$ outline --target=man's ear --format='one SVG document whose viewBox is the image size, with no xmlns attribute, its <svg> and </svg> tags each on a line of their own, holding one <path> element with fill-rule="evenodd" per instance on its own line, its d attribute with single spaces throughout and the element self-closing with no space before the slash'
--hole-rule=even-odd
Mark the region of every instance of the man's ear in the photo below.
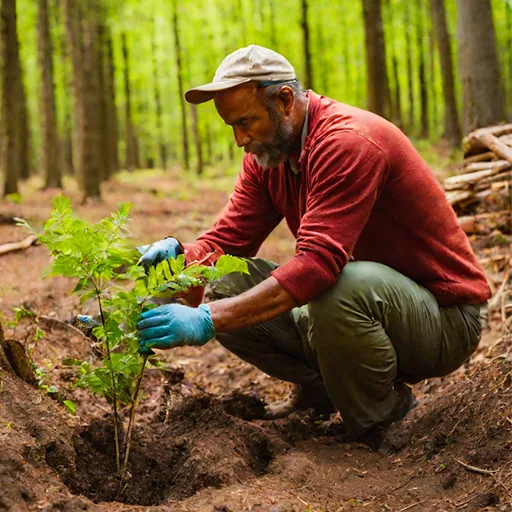
<svg viewBox="0 0 512 512">
<path fill-rule="evenodd" d="M 278 104 L 279 108 L 284 115 L 289 116 L 293 110 L 294 104 L 294 94 L 292 90 L 289 86 L 284 86 L 279 90 L 278 95 Z"/>
</svg>

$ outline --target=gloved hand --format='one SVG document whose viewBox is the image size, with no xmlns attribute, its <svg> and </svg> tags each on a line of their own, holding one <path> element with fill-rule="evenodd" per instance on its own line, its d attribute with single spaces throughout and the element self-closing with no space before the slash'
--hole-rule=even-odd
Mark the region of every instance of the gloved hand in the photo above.
<svg viewBox="0 0 512 512">
<path fill-rule="evenodd" d="M 158 241 L 150 245 L 136 247 L 137 249 L 142 255 L 139 262 L 147 269 L 152 265 L 156 265 L 169 258 L 175 258 L 183 252 L 182 246 L 178 240 L 172 237 L 168 237 Z"/>
<path fill-rule="evenodd" d="M 209 306 L 204 304 L 197 308 L 193 308 L 179 304 L 166 304 L 141 314 L 137 326 L 140 335 L 139 352 L 146 353 L 152 348 L 167 349 L 187 345 L 202 346 L 215 336 L 215 333 Z"/>
</svg>

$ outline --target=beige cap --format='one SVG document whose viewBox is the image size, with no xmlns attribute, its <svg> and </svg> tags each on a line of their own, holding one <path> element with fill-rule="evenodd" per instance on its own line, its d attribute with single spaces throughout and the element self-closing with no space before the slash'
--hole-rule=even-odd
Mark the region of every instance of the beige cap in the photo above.
<svg viewBox="0 0 512 512">
<path fill-rule="evenodd" d="M 196 87 L 189 90 L 185 93 L 185 98 L 189 103 L 198 104 L 211 100 L 217 91 L 224 90 L 251 81 L 281 81 L 294 80 L 296 77 L 294 69 L 287 59 L 272 50 L 256 45 L 251 45 L 237 50 L 226 57 L 219 66 L 211 83 Z"/>
</svg>

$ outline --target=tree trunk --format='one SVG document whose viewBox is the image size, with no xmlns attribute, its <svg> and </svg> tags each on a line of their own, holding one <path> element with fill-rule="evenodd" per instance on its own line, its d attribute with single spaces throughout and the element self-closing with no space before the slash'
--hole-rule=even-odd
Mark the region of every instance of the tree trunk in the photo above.
<svg viewBox="0 0 512 512">
<path fill-rule="evenodd" d="M 181 58 L 181 50 L 178 21 L 178 12 L 177 14 L 178 5 L 177 0 L 174 0 L 173 5 L 173 25 L 175 49 L 176 61 L 177 69 L 178 89 L 180 105 L 181 109 L 182 125 L 183 155 L 184 167 L 187 171 L 189 168 L 189 146 L 187 124 L 186 107 L 184 98 L 183 83 L 183 68 Z"/>
<path fill-rule="evenodd" d="M 41 170 L 45 177 L 45 188 L 62 188 L 62 161 L 60 157 L 60 149 L 57 131 L 53 69 L 53 47 L 50 32 L 50 25 L 48 0 L 39 0 L 38 34 L 39 38 L 39 63 L 41 74 L 41 105 L 40 109 L 41 115 L 41 151 L 40 162 Z"/>
<path fill-rule="evenodd" d="M 104 61 L 103 65 L 104 81 L 105 120 L 107 136 L 106 145 L 108 153 L 108 159 L 105 177 L 108 180 L 119 168 L 118 144 L 119 138 L 118 120 L 115 93 L 115 79 L 112 37 L 108 27 L 104 27 Z"/>
<path fill-rule="evenodd" d="M 417 29 L 416 33 L 417 37 L 417 46 L 419 58 L 418 71 L 418 77 L 420 89 L 420 136 L 426 139 L 429 135 L 429 112 L 427 88 L 426 66 L 425 59 L 424 23 L 423 10 L 423 0 L 416 0 L 416 23 Z"/>
<path fill-rule="evenodd" d="M 21 77 L 18 72 L 19 66 L 19 51 L 17 31 L 16 0 L 2 0 L 0 9 L 1 25 L 2 60 L 1 76 L 2 84 L 2 141 L 1 164 L 5 177 L 3 195 L 18 193 L 18 182 L 20 171 L 21 154 L 19 112 L 19 97 L 20 87 L 18 83 Z"/>
<path fill-rule="evenodd" d="M 455 92 L 455 83 L 454 79 L 452 53 L 448 29 L 444 4 L 444 0 L 430 0 L 433 27 L 435 31 L 441 67 L 444 99 L 444 137 L 454 146 L 459 146 L 461 142 L 461 137 L 460 123 L 457 108 Z"/>
<path fill-rule="evenodd" d="M 500 72 L 496 48 L 496 40 L 490 0 L 457 0 L 457 36 L 460 73 L 463 89 L 463 127 L 465 134 L 478 128 L 496 124 L 506 120 L 505 104 L 502 92 Z"/>
<path fill-rule="evenodd" d="M 153 20 L 152 49 L 153 79 L 154 83 L 154 95 L 156 111 L 157 131 L 160 162 L 161 166 L 165 170 L 167 166 L 167 157 L 163 129 L 161 96 L 159 82 L 159 72 L 156 51 L 156 19 Z"/>
<path fill-rule="evenodd" d="M 138 165 L 137 140 L 136 142 L 131 116 L 132 116 L 130 76 L 129 54 L 128 50 L 126 33 L 122 32 L 122 50 L 125 70 L 124 77 L 125 105 L 125 141 L 126 145 L 125 166 L 128 171 L 134 170 Z"/>
<path fill-rule="evenodd" d="M 84 82 L 84 94 L 85 130 L 83 158 L 84 158 L 84 171 L 81 176 L 84 201 L 88 198 L 100 199 L 100 184 L 103 179 L 103 171 L 102 166 L 103 162 L 102 155 L 104 144 L 104 139 L 102 127 L 101 93 L 98 72 L 99 68 L 98 41 L 98 4 L 93 0 L 87 3 L 88 8 L 84 9 L 83 52 Z"/>
<path fill-rule="evenodd" d="M 192 113 L 193 131 L 197 155 L 197 173 L 199 176 L 203 174 L 204 168 L 203 162 L 202 147 L 202 143 L 201 136 L 199 128 L 199 123 L 196 104 L 191 106 Z"/>
<path fill-rule="evenodd" d="M 20 62 L 18 62 L 18 69 L 19 79 L 17 82 L 19 88 L 19 92 L 17 96 L 19 103 L 18 112 L 19 110 L 20 136 L 20 172 L 19 177 L 24 180 L 30 178 L 32 165 L 31 162 L 31 138 L 29 116 L 26 91 L 23 82 L 23 75 Z"/>
<path fill-rule="evenodd" d="M 304 76 L 304 89 L 313 89 L 313 80 L 312 63 L 311 54 L 310 35 L 310 31 L 308 19 L 308 5 L 307 0 L 301 0 L 301 10 L 302 14 L 301 23 L 303 40 L 304 56 L 305 69 Z"/>
<path fill-rule="evenodd" d="M 94 71 L 94 57 L 95 31 L 93 23 L 85 20 L 84 14 L 74 0 L 64 0 L 65 22 L 69 50 L 72 60 L 73 77 L 72 81 L 75 100 L 75 118 L 77 137 L 76 165 L 81 182 L 83 199 L 91 198 L 100 199 L 100 164 L 98 154 L 101 138 L 97 132 L 97 122 L 95 118 L 97 114 L 97 91 L 94 91 L 95 84 Z"/>
<path fill-rule="evenodd" d="M 381 0 L 363 0 L 363 10 L 365 30 L 365 40 L 367 72 L 367 85 L 368 109 L 377 114 L 385 117 L 387 114 L 387 107 L 386 100 L 389 96 L 389 90 L 386 65 L 385 45 L 381 7 Z"/>
<path fill-rule="evenodd" d="M 413 76 L 412 55 L 412 44 L 411 31 L 412 27 L 410 11 L 411 3 L 407 0 L 405 10 L 405 20 L 406 28 L 405 26 L 406 46 L 407 70 L 408 96 L 409 104 L 408 114 L 409 112 L 408 121 L 408 129 L 411 134 L 414 130 L 415 126 L 415 102 Z"/>
</svg>

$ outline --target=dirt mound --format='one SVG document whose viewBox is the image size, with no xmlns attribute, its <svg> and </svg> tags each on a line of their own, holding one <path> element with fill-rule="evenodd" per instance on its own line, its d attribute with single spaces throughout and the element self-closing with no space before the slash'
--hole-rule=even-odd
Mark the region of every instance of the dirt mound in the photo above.
<svg viewBox="0 0 512 512">
<path fill-rule="evenodd" d="M 393 426 L 386 439 L 388 450 L 400 452 L 401 457 L 414 460 L 428 467 L 434 466 L 434 472 L 439 475 L 443 489 L 451 489 L 458 481 L 463 485 L 471 476 L 480 475 L 481 482 L 455 506 L 465 506 L 465 501 L 477 510 L 488 505 L 494 505 L 504 498 L 512 499 L 512 356 L 500 356 L 491 362 L 478 365 L 463 379 L 450 385 L 441 396 L 433 397 L 407 417 L 406 421 Z"/>
<path fill-rule="evenodd" d="M 131 453 L 130 478 L 125 484 L 116 477 L 114 436 L 110 420 L 97 421 L 82 429 L 74 439 L 74 453 L 55 451 L 52 446 L 46 448 L 46 461 L 57 473 L 73 493 L 85 495 L 95 502 L 120 501 L 131 504 L 154 505 L 167 500 L 182 500 L 207 487 L 220 487 L 234 481 L 242 481 L 250 477 L 263 475 L 276 454 L 283 451 L 284 446 L 277 437 L 273 438 L 255 424 L 243 421 L 226 413 L 222 404 L 206 394 L 186 399 L 170 413 L 164 422 L 155 419 L 148 424 L 140 426 L 134 433 Z"/>
</svg>

